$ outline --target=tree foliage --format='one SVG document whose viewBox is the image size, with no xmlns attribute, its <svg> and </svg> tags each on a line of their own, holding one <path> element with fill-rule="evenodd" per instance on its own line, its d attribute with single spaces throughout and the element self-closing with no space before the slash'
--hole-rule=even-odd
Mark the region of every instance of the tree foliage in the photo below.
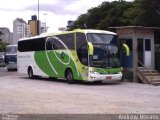
<svg viewBox="0 0 160 120">
<path fill-rule="evenodd" d="M 2 42 L 1 38 L 0 41 L 0 52 L 4 52 L 5 50 L 6 45 L 9 45 L 6 43 Z M 0 36 L 3 35 L 3 32 L 0 31 Z"/>
<path fill-rule="evenodd" d="M 134 20 L 134 24 L 137 25 L 145 26 L 150 27 L 159 27 L 160 25 L 160 1 L 158 0 L 135 0 L 134 3 L 134 8 L 132 8 L 132 13 L 131 15 L 135 14 Z"/>
<path fill-rule="evenodd" d="M 96 7 L 89 9 L 87 13 L 85 14 L 80 15 L 75 22 L 72 28 L 71 29 L 81 28 L 85 28 L 84 24 L 85 25 L 90 29 L 103 29 L 105 30 L 109 28 L 107 27 L 118 26 L 131 26 L 133 25 L 151 27 L 160 27 L 160 0 L 135 0 L 131 2 L 128 2 L 123 0 L 119 0 L 119 1 L 108 2 L 104 2 L 100 5 L 97 7 Z"/>
<path fill-rule="evenodd" d="M 0 42 L 0 52 L 4 52 L 5 50 L 5 48 L 8 44 L 1 41 Z"/>
</svg>

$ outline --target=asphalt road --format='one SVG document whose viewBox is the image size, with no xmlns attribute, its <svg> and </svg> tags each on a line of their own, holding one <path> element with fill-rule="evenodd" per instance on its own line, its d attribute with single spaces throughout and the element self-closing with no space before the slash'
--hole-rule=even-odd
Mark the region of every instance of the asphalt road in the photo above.
<svg viewBox="0 0 160 120">
<path fill-rule="evenodd" d="M 17 73 L 19 72 L 15 71 L 8 72 L 6 68 L 4 67 L 0 67 L 0 77 L 5 76 L 13 76 L 19 74 Z"/>
<path fill-rule="evenodd" d="M 51 80 L 47 78 L 29 79 L 27 75 L 22 75 L 17 72 L 8 72 L 1 68 L 0 77 L 0 113 L 5 113 L 28 114 L 134 114 L 142 114 L 146 113 L 152 114 L 152 113 L 156 114 L 160 113 L 160 86 L 154 86 L 145 84 L 126 82 L 121 83 L 117 82 L 113 83 L 109 83 L 97 84 L 80 82 L 75 84 L 69 84 L 64 80 Z"/>
</svg>

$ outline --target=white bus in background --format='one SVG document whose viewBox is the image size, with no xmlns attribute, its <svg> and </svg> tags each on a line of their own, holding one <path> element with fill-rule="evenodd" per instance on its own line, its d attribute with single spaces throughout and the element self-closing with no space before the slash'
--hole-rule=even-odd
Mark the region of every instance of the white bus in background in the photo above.
<svg viewBox="0 0 160 120">
<path fill-rule="evenodd" d="M 5 59 L 6 69 L 9 71 L 13 70 L 17 70 L 17 45 L 7 45 L 5 51 Z"/>
</svg>

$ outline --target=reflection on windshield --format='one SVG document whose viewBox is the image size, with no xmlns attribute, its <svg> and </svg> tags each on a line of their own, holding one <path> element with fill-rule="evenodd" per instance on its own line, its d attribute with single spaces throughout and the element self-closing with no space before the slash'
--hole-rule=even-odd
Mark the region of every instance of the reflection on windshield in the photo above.
<svg viewBox="0 0 160 120">
<path fill-rule="evenodd" d="M 93 44 L 112 44 L 117 45 L 118 43 L 117 35 L 109 34 L 94 33 L 88 33 L 87 35 L 88 41 L 89 41 Z"/>
<path fill-rule="evenodd" d="M 11 53 L 9 54 L 13 53 L 16 53 L 17 51 L 17 46 L 8 46 L 8 48 L 7 46 L 5 51 L 7 54 Z"/>
<path fill-rule="evenodd" d="M 120 53 L 117 46 L 113 45 L 94 45 L 94 52 L 93 56 L 90 56 L 90 63 L 91 67 L 98 67 L 102 68 L 113 67 L 119 67 L 121 66 Z"/>
</svg>

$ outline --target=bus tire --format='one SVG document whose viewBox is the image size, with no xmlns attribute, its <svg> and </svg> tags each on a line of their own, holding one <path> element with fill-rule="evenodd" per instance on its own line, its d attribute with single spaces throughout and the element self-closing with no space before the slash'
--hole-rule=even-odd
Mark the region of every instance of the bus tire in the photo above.
<svg viewBox="0 0 160 120">
<path fill-rule="evenodd" d="M 30 79 L 33 79 L 34 77 L 33 71 L 31 67 L 29 67 L 28 70 L 28 75 Z"/>
<path fill-rule="evenodd" d="M 75 82 L 73 77 L 73 73 L 72 73 L 71 69 L 67 69 L 66 74 L 66 78 L 69 84 L 74 84 Z"/>
<path fill-rule="evenodd" d="M 55 77 L 49 77 L 50 80 L 57 80 L 57 78 Z"/>
<path fill-rule="evenodd" d="M 94 81 L 95 84 L 101 84 L 103 82 L 101 81 Z"/>
</svg>

